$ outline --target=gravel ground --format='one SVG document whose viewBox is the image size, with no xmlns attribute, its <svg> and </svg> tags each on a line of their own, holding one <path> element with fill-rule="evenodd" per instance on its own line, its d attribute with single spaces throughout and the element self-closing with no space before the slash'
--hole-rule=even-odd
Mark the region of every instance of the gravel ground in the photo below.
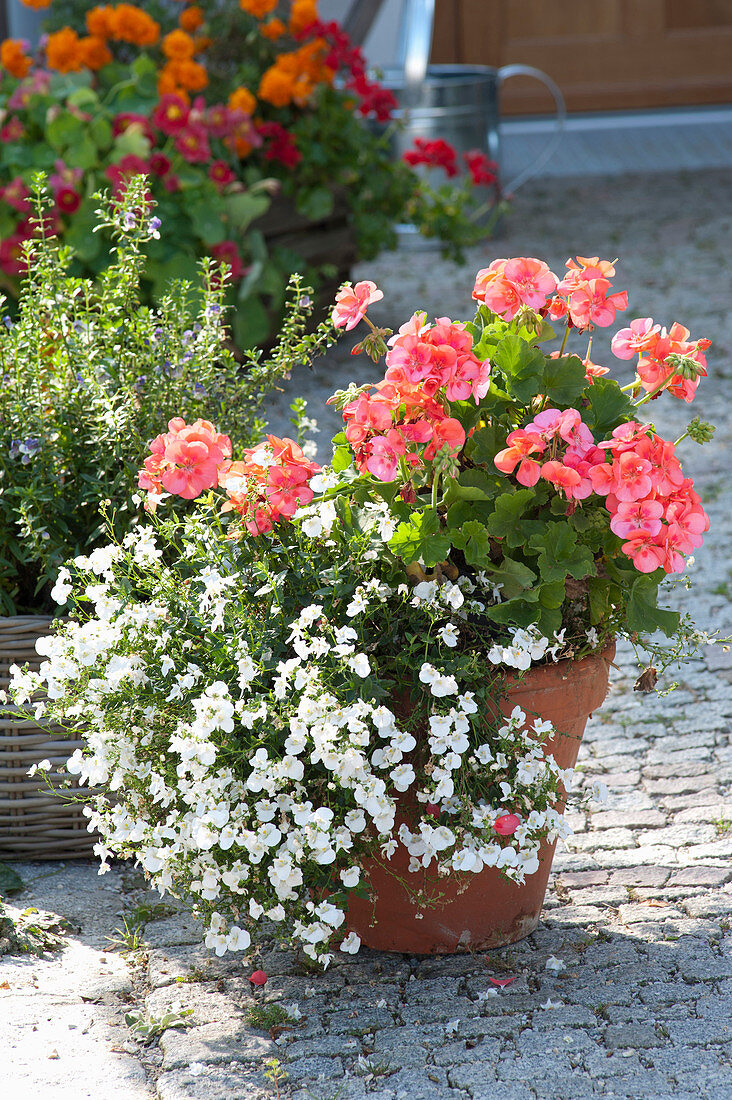
<svg viewBox="0 0 732 1100">
<path fill-rule="evenodd" d="M 288 1075 L 279 1085 L 280 1096 L 300 1100 L 567 1100 L 589 1097 L 629 1100 L 728 1100 L 732 1093 L 732 651 L 714 645 L 679 673 L 679 689 L 666 697 L 639 697 L 630 690 L 635 673 L 631 651 L 620 648 L 609 701 L 589 724 L 579 765 L 603 778 L 611 792 L 607 807 L 571 818 L 576 833 L 558 856 L 541 926 L 527 941 L 486 955 L 430 959 L 363 952 L 354 959 L 340 959 L 323 975 L 304 974 L 286 952 L 270 951 L 248 960 L 217 960 L 201 947 L 198 931 L 184 916 L 151 911 L 140 876 L 119 867 L 100 879 L 91 863 L 20 865 L 27 887 L 14 904 L 53 910 L 77 925 L 62 953 L 39 960 L 6 956 L 0 962 L 0 1063 L 3 1067 L 3 1097 L 60 1100 L 263 1100 L 277 1093 L 263 1075 L 263 1061 L 275 1056 Z M 357 269 L 357 278 L 373 278 L 387 293 L 373 319 L 400 324 L 417 306 L 438 314 L 467 315 L 474 271 L 497 255 L 539 255 L 558 271 L 571 253 L 622 257 L 616 284 L 631 291 L 630 314 L 687 322 L 693 334 L 712 337 L 711 369 L 693 411 L 720 424 L 714 450 L 689 447 L 687 462 L 712 517 L 712 529 L 693 569 L 694 589 L 677 595 L 701 627 L 732 634 L 730 431 L 732 418 L 724 398 L 732 370 L 729 280 L 724 265 L 732 243 L 729 174 L 709 173 L 578 182 L 546 181 L 522 189 L 502 238 L 473 253 L 463 269 L 441 262 L 434 253 L 389 255 Z M 304 394 L 317 417 L 323 397 L 365 369 L 342 352 L 295 376 L 273 407 L 272 429 L 283 431 L 289 399 Z M 158 1017 L 167 1009 L 192 1008 L 191 1028 L 165 1030 L 157 1045 L 139 1046 L 123 1022 L 132 1005 Z M 300 1006 L 300 1024 L 273 1036 L 253 1026 L 247 1010 L 262 1003 Z M 108 947 L 123 913 L 142 915 L 138 905 L 147 904 L 146 948 L 127 955 Z M 671 438 L 683 431 L 689 409 L 665 400 L 654 407 L 659 427 Z M 270 975 L 265 992 L 253 994 L 246 976 L 257 965 Z M 610 363 L 598 336 L 592 358 Z M 500 991 L 490 977 L 516 978 Z M 546 966 L 552 955 L 563 963 L 557 971 Z"/>
</svg>

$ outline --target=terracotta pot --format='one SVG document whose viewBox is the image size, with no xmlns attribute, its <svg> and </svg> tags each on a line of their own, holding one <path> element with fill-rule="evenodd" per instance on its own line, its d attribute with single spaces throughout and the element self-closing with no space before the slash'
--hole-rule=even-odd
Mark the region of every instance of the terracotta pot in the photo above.
<svg viewBox="0 0 732 1100">
<path fill-rule="evenodd" d="M 349 902 L 348 929 L 356 932 L 366 946 L 378 950 L 422 954 L 443 954 L 496 948 L 524 938 L 536 928 L 544 900 L 555 844 L 544 844 L 540 852 L 540 868 L 521 887 L 507 880 L 495 868 L 443 877 L 438 876 L 434 865 L 415 874 L 408 871 L 409 855 L 401 844 L 390 861 L 370 859 L 363 864 L 371 895 L 369 900 L 352 897 Z M 616 650 L 612 643 L 600 655 L 531 669 L 520 683 L 513 682 L 499 710 L 507 716 L 517 704 L 526 712 L 530 722 L 536 714 L 552 722 L 558 733 L 546 746 L 562 768 L 574 766 L 588 717 L 602 704 L 607 693 L 609 666 Z M 422 891 L 430 898 L 440 897 L 438 902 L 422 909 L 420 917 L 412 895 L 398 879 L 404 879 L 415 893 Z"/>
</svg>

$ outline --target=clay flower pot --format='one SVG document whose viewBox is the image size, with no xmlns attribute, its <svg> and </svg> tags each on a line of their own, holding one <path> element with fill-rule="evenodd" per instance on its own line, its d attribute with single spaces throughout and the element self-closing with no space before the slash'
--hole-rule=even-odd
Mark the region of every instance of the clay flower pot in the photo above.
<svg viewBox="0 0 732 1100">
<path fill-rule="evenodd" d="M 352 896 L 349 902 L 348 925 L 370 949 L 419 954 L 443 954 L 496 948 L 524 938 L 537 927 L 553 858 L 555 843 L 542 845 L 539 870 L 520 886 L 504 878 L 497 869 L 487 868 L 480 872 L 439 876 L 434 865 L 413 874 L 408 871 L 409 855 L 401 844 L 390 861 L 372 858 L 363 862 L 371 897 L 367 900 Z M 555 664 L 531 668 L 522 680 L 511 685 L 500 709 L 507 716 L 517 704 L 526 712 L 530 722 L 536 714 L 552 722 L 558 732 L 545 746 L 563 768 L 574 766 L 588 718 L 602 703 L 607 695 L 609 667 L 616 650 L 613 643 L 599 655 L 591 655 L 579 661 L 564 660 Z M 418 891 L 438 901 L 420 910 L 413 898 Z M 409 884 L 408 891 L 400 879 Z"/>
</svg>

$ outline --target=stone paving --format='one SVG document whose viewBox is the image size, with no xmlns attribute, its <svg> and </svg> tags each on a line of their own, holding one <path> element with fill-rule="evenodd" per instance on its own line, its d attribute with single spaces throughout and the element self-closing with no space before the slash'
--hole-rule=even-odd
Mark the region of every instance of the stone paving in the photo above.
<svg viewBox="0 0 732 1100">
<path fill-rule="evenodd" d="M 558 855 L 541 925 L 525 942 L 485 955 L 424 958 L 363 952 L 353 959 L 337 959 L 325 974 L 305 972 L 289 953 L 271 948 L 249 958 L 216 959 L 200 945 L 199 931 L 185 915 L 155 908 L 140 875 L 121 865 L 100 879 L 92 865 L 21 864 L 27 888 L 13 903 L 53 910 L 81 926 L 58 957 L 0 959 L 0 1057 L 3 1098 L 65 1100 L 264 1100 L 279 1095 L 290 1100 L 558 1100 L 591 1097 L 626 1100 L 730 1100 L 732 1091 L 732 650 L 712 645 L 677 673 L 678 689 L 661 697 L 636 695 L 633 651 L 620 647 L 609 700 L 589 725 L 578 764 L 609 787 L 608 804 L 570 818 L 576 833 Z M 402 321 L 415 306 L 464 316 L 474 271 L 495 255 L 539 254 L 557 269 L 571 252 L 623 257 L 617 284 L 631 288 L 631 314 L 688 322 L 693 334 L 713 337 L 712 370 L 692 411 L 720 424 L 714 450 L 688 447 L 688 462 L 713 521 L 693 571 L 693 591 L 678 587 L 674 599 L 692 613 L 700 627 L 732 635 L 731 480 L 728 475 L 732 418 L 724 398 L 729 385 L 732 332 L 724 264 L 732 239 L 728 179 L 720 172 L 694 176 L 583 183 L 545 182 L 521 193 L 504 237 L 457 270 L 429 255 L 385 257 L 358 270 L 398 298 L 381 311 L 385 320 Z M 317 400 L 354 374 L 354 361 L 342 355 L 309 375 L 293 376 L 289 392 Z M 149 1046 L 136 1043 L 123 1019 L 132 1007 L 159 1019 L 168 1010 L 192 1009 L 187 1028 L 168 1028 Z M 106 942 L 125 915 L 130 923 L 146 919 L 143 948 L 124 954 Z M 665 401 L 653 407 L 659 427 L 671 438 L 682 432 L 690 410 Z M 280 1005 L 294 1018 L 291 1026 L 266 1028 L 267 1009 Z M 274 1057 L 287 1075 L 276 1084 L 264 1077 L 265 1062 Z M 247 977 L 256 966 L 269 974 L 265 990 L 253 992 Z M 277 413 L 282 421 L 289 396 L 282 394 Z M 502 989 L 490 979 L 515 979 Z"/>
</svg>

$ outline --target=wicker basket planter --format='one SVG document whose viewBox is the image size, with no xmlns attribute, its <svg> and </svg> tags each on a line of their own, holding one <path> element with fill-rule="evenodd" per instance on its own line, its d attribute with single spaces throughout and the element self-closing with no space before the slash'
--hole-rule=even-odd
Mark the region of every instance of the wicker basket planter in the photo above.
<svg viewBox="0 0 732 1100">
<path fill-rule="evenodd" d="M 82 811 L 81 803 L 71 800 L 79 795 L 79 787 L 57 796 L 48 789 L 48 783 L 60 790 L 68 775 L 56 771 L 82 743 L 67 737 L 56 727 L 50 725 L 43 727 L 18 717 L 12 706 L 1 706 L 0 711 L 0 861 L 90 857 L 96 837 L 87 832 L 87 820 Z M 41 660 L 35 650 L 35 641 L 49 632 L 51 616 L 0 617 L 0 688 L 7 691 L 10 665 L 17 664 L 38 668 Z M 27 773 L 31 765 L 48 758 L 53 768 L 47 779 L 41 774 L 29 778 Z"/>
</svg>

